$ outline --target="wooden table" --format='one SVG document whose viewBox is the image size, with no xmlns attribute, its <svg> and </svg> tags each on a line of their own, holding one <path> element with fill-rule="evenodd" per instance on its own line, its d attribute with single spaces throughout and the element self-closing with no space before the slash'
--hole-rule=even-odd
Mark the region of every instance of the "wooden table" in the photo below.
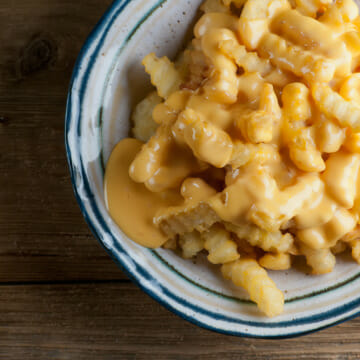
<svg viewBox="0 0 360 360">
<path fill-rule="evenodd" d="M 91 234 L 82 217 L 72 193 L 64 149 L 64 118 L 67 90 L 72 69 L 79 50 L 88 33 L 112 0 L 0 0 L 0 7 L 0 359 L 62 359 L 90 360 L 95 359 L 257 359 L 324 359 L 341 360 L 360 359 L 360 319 L 299 339 L 276 341 L 251 340 L 219 335 L 199 328 L 184 321 L 166 310 L 133 285 L 109 258 Z"/>
</svg>

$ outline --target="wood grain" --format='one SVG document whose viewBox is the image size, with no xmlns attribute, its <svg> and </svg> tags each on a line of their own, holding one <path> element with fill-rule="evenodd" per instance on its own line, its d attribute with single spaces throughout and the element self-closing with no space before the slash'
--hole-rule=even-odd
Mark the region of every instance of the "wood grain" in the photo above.
<svg viewBox="0 0 360 360">
<path fill-rule="evenodd" d="M 67 90 L 76 57 L 87 35 L 111 1 L 27 0 L 19 2 L 2 0 L 0 6 L 0 117 L 0 202 L 0 282 L 23 281 L 54 281 L 90 279 L 120 279 L 125 278 L 94 239 L 82 218 L 71 189 L 64 147 L 64 119 Z"/>
<path fill-rule="evenodd" d="M 245 339 L 221 335 L 201 329 L 170 313 L 148 297 L 133 285 L 125 283 L 110 283 L 106 284 L 27 286 L 2 286 L 0 293 L 0 358 L 13 359 L 75 359 L 80 360 L 99 359 L 126 359 L 149 360 L 193 359 L 206 360 L 220 359 L 273 360 L 290 360 L 294 359 L 321 360 L 335 359 L 348 360 L 359 359 L 360 321 L 353 321 L 303 338 L 277 341 L 264 341 L 253 339 Z"/>
<path fill-rule="evenodd" d="M 170 313 L 129 282 L 92 236 L 82 217 L 73 195 L 66 162 L 63 131 L 67 89 L 75 59 L 87 35 L 112 0 L 1 0 L 0 5 L 0 359 L 21 360 L 165 359 L 201 359 L 289 360 L 296 359 L 351 360 L 360 359 L 360 320 L 354 320 L 316 334 L 297 339 L 278 341 L 267 341 L 236 338 L 212 333 L 191 324 Z"/>
</svg>

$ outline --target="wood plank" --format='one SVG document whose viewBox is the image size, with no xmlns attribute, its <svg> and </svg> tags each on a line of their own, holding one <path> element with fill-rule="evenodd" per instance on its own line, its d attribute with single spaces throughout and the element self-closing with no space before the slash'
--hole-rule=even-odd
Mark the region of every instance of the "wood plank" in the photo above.
<svg viewBox="0 0 360 360">
<path fill-rule="evenodd" d="M 92 236 L 83 219 L 72 192 L 64 147 L 64 118 L 67 90 L 74 63 L 85 38 L 112 0 L 84 0 L 80 1 L 64 0 L 26 0 L 18 2 L 2 0 L 0 9 L 0 195 L 0 281 L 47 281 L 91 279 L 120 279 L 125 278 Z"/>
<path fill-rule="evenodd" d="M 142 292 L 134 285 L 126 283 L 110 283 L 104 284 L 41 286 L 2 286 L 0 292 L 0 359 L 47 359 L 75 359 L 79 360 L 112 359 L 198 359 L 210 360 L 214 359 L 279 360 L 305 359 L 310 360 L 354 360 L 360 358 L 360 320 L 355 320 L 315 334 L 296 339 L 276 341 L 237 338 L 218 334 L 204 330 L 183 320 L 166 310 Z"/>
</svg>

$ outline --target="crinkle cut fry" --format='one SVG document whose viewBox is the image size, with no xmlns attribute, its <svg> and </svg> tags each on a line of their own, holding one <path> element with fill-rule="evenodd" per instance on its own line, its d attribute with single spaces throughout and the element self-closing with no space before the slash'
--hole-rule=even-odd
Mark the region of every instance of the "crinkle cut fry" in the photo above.
<svg viewBox="0 0 360 360">
<path fill-rule="evenodd" d="M 234 169 L 241 167 L 251 162 L 258 162 L 259 164 L 263 164 L 276 158 L 278 155 L 277 146 L 270 144 L 256 144 L 245 143 L 241 141 L 238 141 L 234 143 L 232 158 L 229 163 L 232 167 Z"/>
<path fill-rule="evenodd" d="M 283 235 L 280 231 L 272 232 L 268 232 L 262 229 L 255 225 L 251 224 L 244 224 L 240 226 L 234 225 L 229 223 L 225 223 L 225 228 L 229 231 L 233 233 L 241 239 L 245 239 L 250 245 L 258 247 L 265 251 L 276 252 L 284 253 L 290 250 L 293 244 L 294 238 L 289 234 Z"/>
<path fill-rule="evenodd" d="M 129 171 L 131 178 L 136 182 L 140 183 L 144 183 L 148 181 L 154 174 L 159 168 L 162 161 L 168 150 L 170 144 L 172 140 L 170 134 L 170 130 L 169 126 L 165 125 L 160 125 L 157 129 L 155 133 L 148 142 L 143 145 L 140 151 L 136 156 L 131 165 Z"/>
<path fill-rule="evenodd" d="M 317 249 L 319 250 L 312 249 L 303 244 L 300 247 L 302 254 L 305 255 L 307 264 L 312 268 L 312 272 L 314 275 L 318 275 L 330 273 L 333 269 L 335 265 L 336 261 L 335 257 L 332 253 L 330 249 Z"/>
<path fill-rule="evenodd" d="M 219 225 L 215 225 L 209 231 L 201 234 L 205 241 L 204 246 L 209 252 L 208 260 L 215 264 L 222 264 L 222 273 L 225 278 L 232 280 L 235 285 L 242 287 L 248 292 L 251 298 L 267 316 L 272 317 L 277 315 L 283 312 L 284 300 L 284 296 L 267 274 L 266 270 L 261 267 L 258 262 L 252 259 L 241 259 L 237 249 L 237 245 L 232 239 L 229 233 Z"/>
<path fill-rule="evenodd" d="M 204 241 L 199 232 L 195 231 L 192 231 L 194 232 L 184 234 L 179 236 L 179 240 L 178 241 L 179 245 L 182 250 L 182 256 L 186 259 L 188 259 L 192 258 L 198 254 L 198 253 L 204 249 Z"/>
<path fill-rule="evenodd" d="M 233 240 L 229 232 L 227 231 L 219 225 L 215 225 L 207 231 L 206 231 L 201 234 L 204 241 L 204 245 L 205 249 L 209 252 L 208 259 L 210 263 L 217 264 L 223 264 L 231 262 L 237 260 L 240 256 L 237 249 L 237 244 Z"/>
<path fill-rule="evenodd" d="M 257 261 L 250 259 L 242 258 L 234 262 L 222 266 L 222 273 L 225 278 L 231 280 L 237 286 L 243 287 L 249 294 L 252 301 L 254 301 L 258 306 L 260 310 L 270 317 L 277 316 L 283 312 L 284 302 L 284 295 L 276 286 L 272 279 L 268 275 L 265 269 L 260 266 Z"/>
<path fill-rule="evenodd" d="M 190 233 L 195 230 L 202 232 L 208 230 L 214 224 L 220 221 L 220 219 L 217 215 L 205 201 L 199 201 L 201 202 L 186 204 L 181 206 L 168 208 L 155 216 L 154 222 L 164 233 L 170 237 L 180 234 Z"/>
<path fill-rule="evenodd" d="M 289 9 L 290 9 L 290 3 L 286 0 L 249 0 L 245 3 L 239 22 L 238 31 L 242 40 L 247 47 L 252 50 L 256 49 L 264 36 L 269 30 L 269 26 L 271 21 L 277 14 Z"/>
<path fill-rule="evenodd" d="M 344 243 L 349 245 L 351 249 L 353 259 L 358 262 L 359 265 L 360 263 L 360 226 L 357 226 L 354 230 L 345 235 L 342 239 Z"/>
<path fill-rule="evenodd" d="M 344 127 L 350 127 L 356 132 L 360 132 L 360 107 L 346 100 L 340 95 L 336 92 L 331 89 L 327 84 L 321 83 L 316 83 L 312 88 L 312 95 L 315 102 L 319 109 L 327 116 L 336 118 L 340 125 Z"/>
<path fill-rule="evenodd" d="M 292 9 L 279 14 L 272 24 L 273 31 L 284 36 L 288 40 L 293 43 L 300 46 L 304 49 L 309 50 L 314 53 L 321 55 L 334 61 L 336 65 L 336 75 L 341 76 L 348 76 L 351 72 L 352 55 L 342 40 L 338 38 L 336 33 L 329 27 L 315 19 L 300 14 L 298 10 Z"/>
<path fill-rule="evenodd" d="M 298 76 L 303 77 L 309 81 L 327 82 L 333 79 L 336 68 L 334 60 L 329 60 L 319 55 L 316 55 L 309 51 L 307 51 L 296 45 L 292 45 L 278 35 L 267 33 L 262 39 L 258 48 L 260 55 L 270 59 L 271 62 L 282 69 L 293 73 Z"/>
<path fill-rule="evenodd" d="M 141 141 L 146 142 L 155 134 L 158 125 L 153 119 L 152 114 L 154 109 L 157 105 L 161 103 L 162 99 L 158 96 L 156 91 L 152 92 L 136 106 L 132 116 L 133 126 L 134 124 L 133 130 L 132 130 L 135 138 Z"/>
<path fill-rule="evenodd" d="M 231 158 L 233 146 L 232 141 L 228 133 L 202 118 L 198 113 L 187 107 L 180 115 L 176 124 L 178 129 L 182 130 L 178 132 L 180 137 L 182 135 L 183 139 L 197 158 L 214 166 L 220 168 L 224 167 L 229 162 Z"/>
<path fill-rule="evenodd" d="M 210 29 L 201 39 L 201 45 L 204 52 L 211 62 L 214 67 L 214 70 L 209 79 L 204 85 L 204 89 L 210 99 L 214 100 L 219 103 L 228 104 L 232 104 L 236 103 L 238 95 L 238 79 L 236 74 L 237 68 L 235 63 L 221 52 L 218 45 L 224 40 L 233 39 L 235 35 L 230 29 Z"/>
<path fill-rule="evenodd" d="M 240 44 L 234 39 L 229 39 L 220 42 L 219 47 L 222 52 L 234 60 L 238 66 L 242 68 L 247 72 L 259 72 L 263 77 L 269 74 L 273 68 L 268 60 L 260 58 L 256 52 L 248 52 L 245 46 Z"/>
<path fill-rule="evenodd" d="M 290 254 L 278 253 L 274 254 L 270 253 L 268 253 L 259 259 L 259 264 L 266 269 L 278 271 L 283 270 L 287 270 L 291 268 L 291 256 Z"/>
<path fill-rule="evenodd" d="M 153 52 L 143 59 L 143 64 L 147 73 L 150 75 L 152 84 L 157 88 L 158 93 L 161 97 L 165 99 L 175 91 L 179 89 L 180 86 L 183 81 L 180 74 L 177 70 L 174 64 L 166 57 L 158 58 Z"/>
</svg>

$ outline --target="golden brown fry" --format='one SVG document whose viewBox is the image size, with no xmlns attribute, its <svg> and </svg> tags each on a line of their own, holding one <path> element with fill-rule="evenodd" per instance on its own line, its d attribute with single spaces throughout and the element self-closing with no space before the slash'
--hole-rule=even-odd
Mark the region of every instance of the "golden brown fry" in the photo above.
<svg viewBox="0 0 360 360">
<path fill-rule="evenodd" d="M 352 102 L 347 101 L 343 97 L 333 90 L 327 85 L 323 83 L 315 83 L 312 88 L 312 95 L 314 100 L 320 111 L 321 111 L 327 116 L 336 118 L 339 123 L 342 127 L 349 127 L 356 132 L 360 131 L 360 106 Z"/>
<path fill-rule="evenodd" d="M 151 76 L 151 82 L 157 89 L 159 96 L 166 99 L 167 97 L 175 91 L 178 90 L 183 80 L 180 75 L 180 74 L 176 69 L 174 64 L 166 57 L 161 58 L 157 58 L 155 54 L 151 53 L 143 59 L 143 64 L 147 73 Z"/>
<path fill-rule="evenodd" d="M 319 275 L 328 273 L 332 271 L 334 267 L 336 262 L 335 258 L 330 249 L 321 249 L 315 250 L 308 247 L 304 245 L 301 245 L 300 248 L 303 255 L 305 255 L 307 263 L 312 269 L 312 273 L 315 275 Z"/>
<path fill-rule="evenodd" d="M 282 69 L 291 72 L 300 77 L 304 77 L 308 81 L 328 82 L 334 77 L 336 66 L 334 61 L 313 53 L 309 51 L 305 50 L 298 46 L 291 44 L 276 34 L 266 33 L 263 37 L 259 45 L 258 50 L 262 57 L 269 58 L 273 65 L 278 66 Z"/>
<path fill-rule="evenodd" d="M 263 257 L 259 259 L 259 264 L 266 269 L 271 270 L 279 271 L 282 270 L 286 270 L 290 269 L 291 265 L 291 256 L 288 254 L 280 253 L 274 254 L 268 253 L 263 256 Z"/>
<path fill-rule="evenodd" d="M 204 248 L 209 252 L 208 259 L 210 263 L 217 264 L 225 264 L 236 260 L 240 258 L 237 248 L 237 244 L 233 240 L 230 235 L 231 234 L 219 225 L 215 225 L 207 231 L 202 233 L 202 238 L 204 241 Z"/>
<path fill-rule="evenodd" d="M 195 231 L 191 233 L 186 233 L 182 235 L 179 236 L 179 245 L 182 251 L 182 255 L 185 259 L 189 259 L 194 257 L 200 252 L 204 249 L 204 242 L 199 232 Z"/>
<path fill-rule="evenodd" d="M 243 287 L 249 294 L 251 298 L 267 316 L 272 317 L 282 313 L 284 304 L 284 295 L 276 286 L 274 282 L 270 279 L 266 271 L 253 259 L 241 259 L 232 263 L 226 264 L 222 266 L 222 270 L 223 276 L 227 279 L 232 280 L 235 285 Z"/>
</svg>

